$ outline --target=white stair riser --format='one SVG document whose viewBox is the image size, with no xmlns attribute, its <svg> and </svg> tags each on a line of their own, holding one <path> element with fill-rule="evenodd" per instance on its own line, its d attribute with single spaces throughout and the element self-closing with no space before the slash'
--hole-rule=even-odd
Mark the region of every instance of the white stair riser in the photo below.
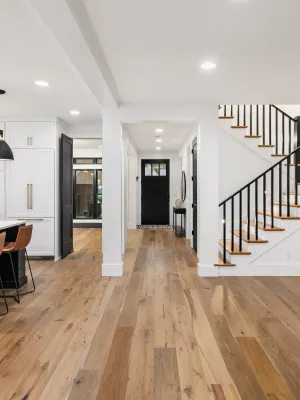
<svg viewBox="0 0 300 400">
<path fill-rule="evenodd" d="M 270 242 L 274 241 L 277 237 L 280 238 L 282 238 L 282 233 L 284 233 L 284 231 L 266 231 L 259 229 L 258 232 L 259 238 L 262 239 L 267 240 Z M 254 235 L 255 235 L 255 227 L 250 226 L 250 233 Z M 243 230 L 247 230 L 247 225 L 245 225 Z M 276 226 L 278 227 L 278 223 Z"/>
<path fill-rule="evenodd" d="M 300 208 L 292 207 L 290 207 L 290 216 L 300 216 Z M 282 215 L 285 216 L 287 215 L 287 206 L 282 205 Z M 274 205 L 274 214 L 278 214 L 279 216 L 279 205 Z"/>
<path fill-rule="evenodd" d="M 295 203 L 295 200 L 296 196 L 294 194 L 290 194 L 290 203 Z M 288 196 L 285 194 L 283 194 L 282 199 L 283 202 L 287 202 Z M 298 200 L 298 204 L 300 204 L 300 189 L 299 189 Z"/>
<path fill-rule="evenodd" d="M 283 227 L 282 224 L 282 222 L 283 220 L 275 218 L 274 219 L 274 226 L 279 227 Z M 266 223 L 269 225 L 271 225 L 271 216 L 266 216 Z M 258 216 L 258 220 L 262 222 L 264 221 L 263 215 L 259 214 Z"/>
</svg>

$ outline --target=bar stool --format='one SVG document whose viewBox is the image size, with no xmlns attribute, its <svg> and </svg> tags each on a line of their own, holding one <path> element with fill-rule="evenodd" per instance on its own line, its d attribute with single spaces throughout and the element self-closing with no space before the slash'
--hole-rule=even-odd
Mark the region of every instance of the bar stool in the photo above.
<svg viewBox="0 0 300 400">
<path fill-rule="evenodd" d="M 5 301 L 6 311 L 4 313 L 0 313 L 0 316 L 4 315 L 8 313 L 8 306 L 6 298 L 4 291 L 1 275 L 0 276 L 0 283 L 3 296 L 3 297 Z M 1 256 L 4 247 L 6 235 L 5 231 L 4 233 L 0 234 L 0 254 Z M 1 274 L 1 270 L 0 272 Z"/>
<path fill-rule="evenodd" d="M 11 242 L 5 243 L 5 246 L 3 250 L 3 254 L 9 254 L 12 269 L 14 278 L 17 297 L 15 296 L 6 296 L 9 297 L 13 297 L 20 304 L 20 296 L 23 295 L 34 292 L 35 290 L 35 284 L 30 264 L 28 256 L 27 249 L 26 249 L 29 244 L 31 240 L 32 235 L 33 225 L 29 225 L 27 226 L 23 226 L 19 229 L 17 237 L 15 242 Z M 33 285 L 33 289 L 32 290 L 20 293 L 18 287 L 11 253 L 15 252 L 25 250 L 25 252 L 30 272 Z"/>
</svg>

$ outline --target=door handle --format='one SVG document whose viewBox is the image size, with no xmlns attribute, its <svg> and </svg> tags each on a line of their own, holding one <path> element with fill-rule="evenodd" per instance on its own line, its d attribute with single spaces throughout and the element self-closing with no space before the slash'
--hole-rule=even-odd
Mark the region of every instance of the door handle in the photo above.
<svg viewBox="0 0 300 400">
<path fill-rule="evenodd" d="M 18 221 L 42 221 L 45 219 L 41 218 L 29 218 L 23 217 L 25 218 L 17 218 Z"/>
<path fill-rule="evenodd" d="M 32 191 L 33 187 L 33 184 L 30 184 L 30 209 L 33 209 L 33 189 Z"/>
<path fill-rule="evenodd" d="M 29 147 L 29 137 L 27 137 L 27 144 Z"/>
<path fill-rule="evenodd" d="M 31 143 L 29 144 L 33 145 L 33 139 L 34 138 L 30 137 L 30 141 Z"/>
<path fill-rule="evenodd" d="M 29 207 L 29 184 L 27 184 L 27 209 L 31 209 Z"/>
<path fill-rule="evenodd" d="M 192 206 L 193 208 L 197 209 L 197 204 L 193 203 Z"/>
</svg>

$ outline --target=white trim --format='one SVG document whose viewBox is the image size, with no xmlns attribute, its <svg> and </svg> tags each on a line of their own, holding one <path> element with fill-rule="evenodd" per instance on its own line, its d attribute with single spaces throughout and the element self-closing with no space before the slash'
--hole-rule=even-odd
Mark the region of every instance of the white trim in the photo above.
<svg viewBox="0 0 300 400">
<path fill-rule="evenodd" d="M 123 276 L 123 262 L 120 264 L 103 264 L 102 267 L 102 276 L 112 277 Z"/>
<path fill-rule="evenodd" d="M 279 264 L 273 263 L 268 264 L 254 264 L 241 266 L 231 267 L 219 267 L 219 276 L 300 276 L 300 263 L 293 263 L 287 264 L 277 263 Z"/>
<path fill-rule="evenodd" d="M 202 264 L 198 263 L 197 269 L 199 277 L 218 277 L 219 275 L 219 268 L 215 266 L 212 264 Z"/>
<path fill-rule="evenodd" d="M 133 230 L 137 229 L 137 224 L 132 223 L 128 223 L 128 229 L 133 229 Z"/>
</svg>

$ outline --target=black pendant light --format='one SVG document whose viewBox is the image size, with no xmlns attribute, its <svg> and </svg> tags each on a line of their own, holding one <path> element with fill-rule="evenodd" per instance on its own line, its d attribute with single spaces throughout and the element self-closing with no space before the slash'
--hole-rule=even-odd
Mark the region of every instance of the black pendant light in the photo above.
<svg viewBox="0 0 300 400">
<path fill-rule="evenodd" d="M 0 161 L 10 160 L 14 160 L 14 157 L 11 149 L 8 144 L 4 141 L 3 136 L 3 130 L 0 130 Z M 5 90 L 1 90 L 0 88 L 0 95 L 4 95 L 6 93 Z"/>
<path fill-rule="evenodd" d="M 7 144 L 3 138 L 3 131 L 0 130 L 0 161 L 10 160 L 14 160 L 14 157 L 11 149 L 8 144 Z"/>
</svg>

